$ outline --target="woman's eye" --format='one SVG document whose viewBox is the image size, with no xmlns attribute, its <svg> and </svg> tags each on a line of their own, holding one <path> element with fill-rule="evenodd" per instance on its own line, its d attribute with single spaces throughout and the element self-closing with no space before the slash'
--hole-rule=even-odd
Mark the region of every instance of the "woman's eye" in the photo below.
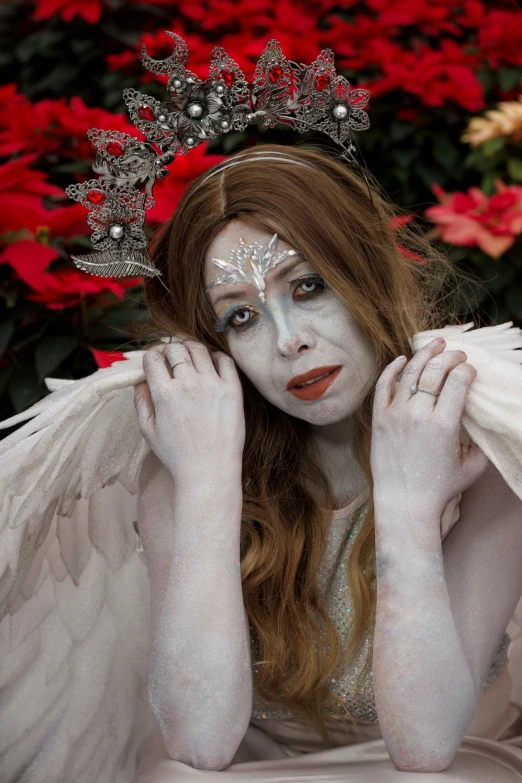
<svg viewBox="0 0 522 783">
<path fill-rule="evenodd" d="M 226 316 L 224 321 L 216 320 L 215 325 L 216 332 L 224 332 L 230 327 L 236 331 L 249 327 L 249 325 L 254 319 L 250 317 L 238 322 L 238 318 L 243 318 L 248 313 L 255 313 L 254 308 L 247 306 L 243 306 L 234 309 Z M 291 285 L 295 283 L 292 293 L 301 288 L 305 296 L 298 296 L 297 299 L 306 299 L 314 296 L 319 292 L 324 290 L 327 286 L 326 282 L 318 276 L 307 276 L 291 281 Z M 309 287 L 313 287 L 311 291 L 306 290 L 302 287 Z"/>
</svg>

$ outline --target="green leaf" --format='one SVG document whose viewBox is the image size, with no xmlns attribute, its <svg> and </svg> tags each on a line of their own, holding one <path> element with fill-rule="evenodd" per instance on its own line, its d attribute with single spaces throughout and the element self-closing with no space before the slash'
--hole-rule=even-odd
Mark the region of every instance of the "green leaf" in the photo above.
<svg viewBox="0 0 522 783">
<path fill-rule="evenodd" d="M 23 411 L 46 395 L 46 387 L 39 383 L 34 368 L 30 366 L 24 366 L 16 369 L 7 386 L 7 392 L 11 403 L 16 413 Z"/>
<path fill-rule="evenodd" d="M 515 286 L 508 289 L 506 296 L 506 303 L 510 310 L 515 315 L 517 319 L 522 319 L 522 287 L 518 286 Z"/>
<path fill-rule="evenodd" d="M 492 157 L 498 153 L 499 151 L 503 149 L 505 142 L 502 137 L 494 137 L 496 138 L 489 139 L 481 145 L 480 149 L 486 157 Z"/>
<path fill-rule="evenodd" d="M 522 79 L 522 69 L 512 69 L 502 68 L 498 70 L 497 75 L 498 81 L 501 89 L 507 91 L 517 88 L 520 86 Z"/>
<path fill-rule="evenodd" d="M 88 172 L 89 167 L 83 163 L 76 162 L 70 162 L 59 164 L 53 167 L 53 173 L 57 173 L 72 174 Z"/>
<path fill-rule="evenodd" d="M 433 168 L 426 164 L 422 162 L 417 162 L 415 169 L 418 174 L 427 187 L 431 189 L 434 183 L 441 183 L 441 171 Z"/>
<path fill-rule="evenodd" d="M 511 266 L 500 260 L 492 261 L 489 257 L 483 263 L 480 269 L 480 276 L 485 287 L 492 293 L 497 294 L 503 290 L 506 286 L 510 284 L 515 276 L 516 270 Z"/>
<path fill-rule="evenodd" d="M 485 92 L 495 91 L 496 82 L 495 75 L 490 69 L 485 68 L 481 70 L 476 71 L 476 75 L 483 87 Z"/>
<path fill-rule="evenodd" d="M 90 241 L 90 237 L 83 235 L 76 235 L 67 239 L 67 246 L 72 245 L 70 246 L 75 246 L 79 245 L 80 247 L 90 249 L 92 250 L 92 246 Z"/>
<path fill-rule="evenodd" d="M 39 384 L 56 369 L 61 364 L 64 359 L 72 353 L 79 343 L 79 339 L 77 335 L 48 335 L 41 340 L 38 344 L 35 351 L 35 364 L 38 380 Z"/>
<path fill-rule="evenodd" d="M 24 348 L 40 339 L 41 336 L 47 327 L 47 323 L 30 324 L 35 327 L 37 331 L 19 330 L 16 335 L 10 348 L 15 352 L 19 352 Z"/>
<path fill-rule="evenodd" d="M 418 156 L 418 151 L 414 146 L 409 148 L 395 148 L 392 153 L 394 158 L 399 165 L 403 167 L 409 167 L 412 163 Z"/>
<path fill-rule="evenodd" d="M 55 94 L 61 94 L 65 92 L 67 87 L 75 78 L 75 72 L 68 62 L 58 62 L 53 68 L 42 76 L 42 78 L 36 81 L 33 86 L 35 92 L 40 93 L 47 91 L 49 88 Z"/>
<path fill-rule="evenodd" d="M 2 358 L 7 348 L 12 335 L 14 332 L 14 323 L 11 319 L 0 324 L 0 359 Z"/>
<path fill-rule="evenodd" d="M 515 158 L 510 158 L 507 163 L 507 167 L 509 175 L 513 180 L 518 181 L 522 181 L 522 160 Z"/>
<path fill-rule="evenodd" d="M 392 142 L 398 142 L 410 135 L 414 132 L 414 126 L 410 123 L 405 123 L 395 119 L 391 122 L 390 129 L 390 138 Z"/>
<path fill-rule="evenodd" d="M 481 185 L 481 190 L 489 197 L 493 196 L 496 192 L 496 188 L 495 181 L 499 175 L 496 171 L 489 172 L 483 177 Z"/>
<path fill-rule="evenodd" d="M 0 368 L 0 394 L 4 394 L 5 391 L 15 371 L 15 365 L 13 364 L 6 367 Z"/>
<path fill-rule="evenodd" d="M 241 144 L 246 140 L 247 136 L 246 132 L 232 131 L 224 135 L 222 145 L 223 143 L 223 153 L 227 155 L 233 151 L 235 147 Z M 213 151 L 208 147 L 209 153 Z"/>
<path fill-rule="evenodd" d="M 445 170 L 450 172 L 454 171 L 459 161 L 459 153 L 455 146 L 451 143 L 447 137 L 441 136 L 433 146 L 433 157 Z"/>
</svg>

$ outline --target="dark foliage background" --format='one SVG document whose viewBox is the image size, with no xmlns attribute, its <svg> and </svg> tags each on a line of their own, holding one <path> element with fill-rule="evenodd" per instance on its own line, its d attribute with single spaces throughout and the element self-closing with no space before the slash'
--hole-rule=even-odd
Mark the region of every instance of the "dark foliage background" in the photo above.
<svg viewBox="0 0 522 783">
<path fill-rule="evenodd" d="M 335 52 L 337 70 L 355 86 L 368 88 L 373 93 L 368 111 L 373 126 L 357 138 L 363 159 L 393 199 L 419 220 L 431 219 L 433 236 L 441 236 L 454 263 L 474 272 L 483 283 L 480 293 L 481 312 L 491 323 L 522 322 L 522 154 L 522 12 L 517 3 L 443 0 L 311 0 L 238 0 L 151 0 L 145 3 L 116 0 L 15 0 L 0 7 L 0 239 L 0 420 L 21 411 L 48 393 L 44 377 L 80 378 L 120 358 L 122 350 L 134 350 L 139 327 L 145 316 L 139 280 L 104 279 L 88 275 L 75 268 L 69 254 L 88 250 L 90 233 L 82 205 L 72 203 L 63 192 L 66 185 L 92 177 L 93 150 L 85 135 L 90 127 L 138 133 L 127 117 L 121 91 L 130 86 L 163 100 L 165 77 L 154 77 L 142 68 L 138 54 L 143 42 L 153 58 L 169 56 L 173 44 L 163 31 L 172 30 L 184 38 L 191 52 L 186 66 L 205 80 L 212 46 L 222 45 L 251 81 L 256 63 L 270 37 L 279 40 L 288 59 L 309 64 L 327 46 Z M 146 221 L 151 230 L 172 213 L 187 182 L 227 154 L 244 145 L 272 141 L 294 144 L 303 138 L 284 125 L 267 131 L 232 132 L 201 146 L 171 166 L 171 174 L 154 188 L 157 204 Z"/>
</svg>

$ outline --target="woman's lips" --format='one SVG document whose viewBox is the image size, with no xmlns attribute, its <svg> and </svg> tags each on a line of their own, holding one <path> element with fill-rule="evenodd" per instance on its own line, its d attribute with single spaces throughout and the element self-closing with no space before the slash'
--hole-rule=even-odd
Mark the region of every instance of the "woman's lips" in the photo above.
<svg viewBox="0 0 522 783">
<path fill-rule="evenodd" d="M 342 367 L 338 367 L 326 376 L 306 386 L 300 388 L 296 387 L 291 387 L 288 391 L 294 396 L 302 400 L 311 401 L 320 398 L 333 383 L 341 371 Z"/>
</svg>

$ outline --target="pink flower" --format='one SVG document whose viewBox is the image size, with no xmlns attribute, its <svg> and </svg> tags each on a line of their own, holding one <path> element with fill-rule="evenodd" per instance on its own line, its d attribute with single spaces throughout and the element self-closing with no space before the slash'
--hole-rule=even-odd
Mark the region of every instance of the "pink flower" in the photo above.
<svg viewBox="0 0 522 783">
<path fill-rule="evenodd" d="M 522 186 L 512 185 L 507 186 L 499 180 L 495 180 L 497 192 L 490 198 L 478 188 L 472 187 L 466 193 L 458 192 L 449 195 L 438 185 L 433 186 L 433 190 L 440 203 L 427 209 L 425 214 L 435 223 L 435 233 L 447 242 L 462 246 L 477 246 L 490 256 L 497 258 L 507 251 L 514 243 L 516 236 L 522 233 Z"/>
</svg>

